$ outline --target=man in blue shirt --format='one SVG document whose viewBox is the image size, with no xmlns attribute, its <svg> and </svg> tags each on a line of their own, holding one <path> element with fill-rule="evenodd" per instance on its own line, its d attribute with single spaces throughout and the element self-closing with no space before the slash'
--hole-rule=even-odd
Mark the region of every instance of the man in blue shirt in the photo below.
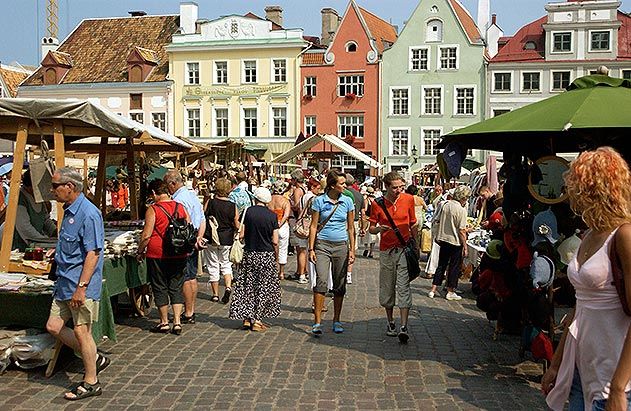
<svg viewBox="0 0 631 411">
<path fill-rule="evenodd" d="M 192 225 L 198 230 L 197 239 L 197 248 L 205 247 L 203 239 L 206 226 L 202 205 L 196 194 L 185 186 L 181 173 L 177 170 L 170 170 L 165 174 L 164 179 L 173 200 L 183 205 L 190 217 Z M 181 317 L 182 323 L 195 324 L 195 303 L 198 290 L 197 275 L 199 250 L 194 250 L 192 254 L 188 257 L 184 277 L 184 283 L 182 291 L 184 296 L 185 307 Z"/>
<path fill-rule="evenodd" d="M 101 388 L 96 374 L 109 365 L 109 359 L 101 355 L 97 355 L 96 345 L 91 333 L 91 324 L 97 320 L 102 284 L 104 235 L 103 219 L 99 210 L 82 194 L 83 178 L 78 172 L 68 167 L 57 169 L 52 178 L 52 190 L 58 204 L 63 204 L 64 213 L 56 249 L 57 278 L 52 306 L 46 328 L 50 333 L 72 349 L 81 353 L 85 371 L 83 382 L 65 394 L 64 399 L 76 400 L 101 394 Z M 69 318 L 73 318 L 74 330 L 69 329 L 65 324 Z"/>
</svg>

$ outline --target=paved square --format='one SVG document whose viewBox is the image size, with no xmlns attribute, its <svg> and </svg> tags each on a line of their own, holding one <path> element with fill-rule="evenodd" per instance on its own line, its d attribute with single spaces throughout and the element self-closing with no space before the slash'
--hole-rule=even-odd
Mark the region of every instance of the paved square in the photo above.
<svg viewBox="0 0 631 411">
<path fill-rule="evenodd" d="M 545 402 L 538 388 L 542 366 L 518 358 L 519 337 L 501 335 L 497 342 L 492 340 L 493 327 L 476 307 L 472 294 L 465 292 L 462 302 L 449 302 L 442 298 L 429 299 L 426 295 L 431 281 L 418 278 L 413 284 L 413 309 L 410 316 L 410 342 L 402 346 L 396 338 L 386 337 L 384 311 L 378 304 L 378 260 L 359 257 L 341 316 L 346 330 L 340 336 L 331 332 L 332 301 L 327 299 L 329 311 L 324 318 L 324 335 L 317 339 L 308 334 L 312 322 L 310 289 L 295 282 L 283 281 L 282 317 L 267 321 L 273 326 L 263 334 L 240 330 L 240 323 L 227 319 L 228 306 L 210 301 L 210 290 L 201 278 L 196 325 L 185 325 L 182 336 L 151 334 L 148 330 L 157 320 L 155 309 L 150 319 L 118 318 L 118 343 L 104 342 L 99 347 L 111 353 L 112 365 L 99 376 L 104 388 L 102 396 L 70 404 L 62 398 L 65 389 L 82 378 L 82 363 L 66 355 L 52 378 L 46 380 L 43 367 L 29 372 L 12 368 L 0 377 L 0 409 L 101 409 L 116 410 L 201 409 L 321 409 L 500 410 L 545 410 Z M 294 272 L 295 257 L 290 257 L 287 273 Z"/>
</svg>

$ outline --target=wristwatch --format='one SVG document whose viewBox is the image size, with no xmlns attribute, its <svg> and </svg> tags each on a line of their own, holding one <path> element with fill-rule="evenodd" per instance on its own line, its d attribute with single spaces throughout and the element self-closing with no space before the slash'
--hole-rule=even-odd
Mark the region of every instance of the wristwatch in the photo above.
<svg viewBox="0 0 631 411">
<path fill-rule="evenodd" d="M 78 283 L 78 287 L 80 288 L 84 288 L 88 286 L 88 282 L 82 281 Z"/>
</svg>

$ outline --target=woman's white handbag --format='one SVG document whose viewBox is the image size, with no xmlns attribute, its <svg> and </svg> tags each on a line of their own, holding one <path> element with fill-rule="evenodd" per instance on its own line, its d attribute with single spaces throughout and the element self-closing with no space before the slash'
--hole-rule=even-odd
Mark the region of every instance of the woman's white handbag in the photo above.
<svg viewBox="0 0 631 411">
<path fill-rule="evenodd" d="M 239 227 L 237 231 L 232 245 L 230 249 L 229 258 L 230 262 L 236 264 L 242 263 L 243 256 L 243 252 L 244 246 L 239 239 L 242 226 L 243 226 L 244 218 L 247 211 L 247 207 L 243 213 Z"/>
</svg>

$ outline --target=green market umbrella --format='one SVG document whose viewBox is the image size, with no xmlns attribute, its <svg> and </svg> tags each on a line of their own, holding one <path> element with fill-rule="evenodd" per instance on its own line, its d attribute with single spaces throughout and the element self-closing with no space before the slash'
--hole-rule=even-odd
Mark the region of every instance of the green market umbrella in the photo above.
<svg viewBox="0 0 631 411">
<path fill-rule="evenodd" d="M 601 75 L 593 75 L 576 79 L 568 88 L 566 92 L 495 117 L 452 132 L 444 137 L 438 147 L 443 148 L 449 143 L 456 142 L 467 148 L 528 153 L 542 153 L 575 152 L 604 145 L 609 145 L 622 149 L 626 146 L 624 139 L 631 131 L 631 81 Z"/>
</svg>

